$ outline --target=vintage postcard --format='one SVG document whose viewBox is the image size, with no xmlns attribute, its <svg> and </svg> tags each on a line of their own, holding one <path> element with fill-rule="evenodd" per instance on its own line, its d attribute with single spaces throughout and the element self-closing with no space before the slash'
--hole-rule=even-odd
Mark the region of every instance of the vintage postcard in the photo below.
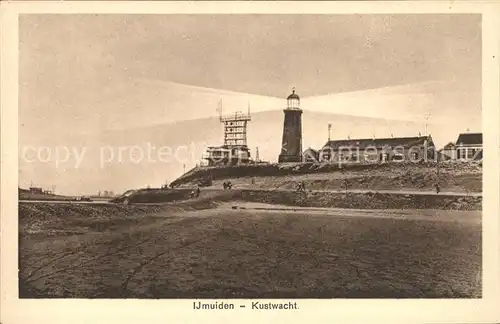
<svg viewBox="0 0 500 324">
<path fill-rule="evenodd" d="M 2 4 L 2 224 L 2 304 L 10 306 L 2 317 L 2 324 L 38 322 L 47 323 L 150 322 L 247 321 L 404 322 L 499 322 L 499 295 L 499 82 L 500 2 L 423 2 L 145 2 L 39 2 Z"/>
</svg>

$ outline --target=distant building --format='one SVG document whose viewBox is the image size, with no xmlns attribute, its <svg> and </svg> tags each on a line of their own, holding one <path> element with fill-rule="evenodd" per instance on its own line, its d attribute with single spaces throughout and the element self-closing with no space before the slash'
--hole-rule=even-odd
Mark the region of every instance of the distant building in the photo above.
<svg viewBox="0 0 500 324">
<path fill-rule="evenodd" d="M 304 151 L 303 154 L 303 161 L 306 162 L 318 162 L 319 160 L 319 151 L 317 150 L 315 150 L 310 147 Z"/>
<path fill-rule="evenodd" d="M 31 193 L 38 194 L 43 194 L 43 189 L 40 187 L 30 187 L 29 189 Z"/>
<path fill-rule="evenodd" d="M 456 158 L 460 160 L 481 160 L 482 158 L 483 152 L 482 133 L 460 133 L 455 144 Z"/>
<path fill-rule="evenodd" d="M 207 152 L 205 158 L 208 162 L 208 166 L 221 166 L 230 165 L 245 164 L 249 163 L 250 159 L 250 155 L 249 148 L 245 145 L 238 146 L 232 145 L 222 145 L 224 146 L 212 147 L 208 147 Z"/>
<path fill-rule="evenodd" d="M 439 151 L 440 155 L 440 160 L 455 160 L 457 155 L 455 143 L 451 142 L 450 142 L 447 144 Z"/>
<path fill-rule="evenodd" d="M 435 152 L 433 140 L 430 135 L 428 136 L 389 138 L 353 139 L 328 141 L 321 150 L 319 154 L 319 162 L 341 162 L 345 163 L 354 162 L 366 162 L 370 163 L 396 161 L 417 161 L 431 159 L 435 159 Z"/>
</svg>

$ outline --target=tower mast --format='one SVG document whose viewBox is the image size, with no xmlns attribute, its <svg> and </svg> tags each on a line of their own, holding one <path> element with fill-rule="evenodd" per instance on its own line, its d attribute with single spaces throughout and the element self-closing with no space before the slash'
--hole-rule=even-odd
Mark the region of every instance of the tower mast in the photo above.
<svg viewBox="0 0 500 324">
<path fill-rule="evenodd" d="M 281 152 L 278 158 L 278 163 L 289 162 L 302 162 L 303 157 L 302 150 L 302 127 L 301 116 L 303 111 L 300 107 L 300 97 L 295 92 L 295 87 L 294 87 L 291 94 L 286 98 L 287 105 L 284 110 L 284 119 Z"/>
<path fill-rule="evenodd" d="M 428 122 L 430 115 L 430 113 L 427 113 L 425 116 L 425 136 L 428 136 Z"/>
<path fill-rule="evenodd" d="M 218 109 L 217 109 L 219 114 L 219 118 L 222 122 L 222 98 L 220 98 L 219 103 Z"/>
</svg>

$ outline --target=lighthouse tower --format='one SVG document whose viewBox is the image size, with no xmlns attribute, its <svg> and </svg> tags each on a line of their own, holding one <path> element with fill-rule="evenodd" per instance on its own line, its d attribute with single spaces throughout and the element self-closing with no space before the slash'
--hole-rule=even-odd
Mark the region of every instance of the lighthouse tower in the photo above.
<svg viewBox="0 0 500 324">
<path fill-rule="evenodd" d="M 278 159 L 279 163 L 286 162 L 302 162 L 302 132 L 301 119 L 302 111 L 300 107 L 300 97 L 295 93 L 295 89 L 294 87 L 292 93 L 287 98 L 287 106 L 284 110 L 284 126 L 283 131 L 281 152 Z"/>
</svg>

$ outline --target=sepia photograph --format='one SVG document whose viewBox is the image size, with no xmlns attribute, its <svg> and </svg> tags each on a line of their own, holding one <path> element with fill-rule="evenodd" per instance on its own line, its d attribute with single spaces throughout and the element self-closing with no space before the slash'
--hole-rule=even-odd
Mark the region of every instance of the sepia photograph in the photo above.
<svg viewBox="0 0 500 324">
<path fill-rule="evenodd" d="M 449 15 L 74 15 L 21 15 L 19 25 L 19 298 L 481 298 L 482 132 L 481 125 L 481 15 Z"/>
<path fill-rule="evenodd" d="M 498 224 L 498 127 L 487 90 L 494 78 L 484 66 L 498 61 L 498 51 L 486 46 L 491 17 L 479 12 L 388 12 L 297 11 L 252 9 L 253 3 L 232 12 L 196 9 L 158 12 L 108 12 L 76 11 L 20 12 L 12 21 L 18 26 L 13 38 L 4 37 L 3 45 L 10 43 L 17 65 L 2 64 L 2 82 L 8 71 L 16 71 L 15 91 L 1 91 L 13 100 L 2 99 L 2 205 L 12 196 L 16 202 L 2 206 L 2 268 L 9 261 L 15 281 L 9 281 L 14 297 L 43 309 L 42 300 L 136 300 L 146 307 L 156 300 L 184 302 L 183 310 L 194 312 L 287 312 L 287 317 L 316 301 L 436 300 L 440 300 L 489 302 L 499 290 L 493 252 L 498 233 L 486 233 Z M 15 254 L 5 257 L 6 246 Z M 5 112 L 16 103 L 18 109 Z"/>
<path fill-rule="evenodd" d="M 270 298 L 466 298 L 481 297 L 481 202 L 482 180 L 481 84 L 481 24 L 480 15 L 231 15 L 227 16 L 45 15 L 20 16 L 19 88 L 19 293 L 21 298 L 130 298 Z"/>
</svg>

